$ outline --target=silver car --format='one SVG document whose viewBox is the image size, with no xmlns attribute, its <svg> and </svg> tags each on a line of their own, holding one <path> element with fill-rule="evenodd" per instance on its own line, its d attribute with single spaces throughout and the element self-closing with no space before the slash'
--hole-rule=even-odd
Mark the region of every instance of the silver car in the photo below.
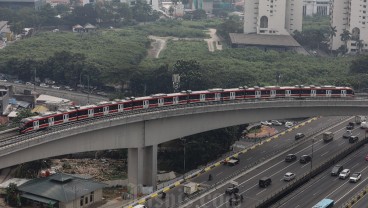
<svg viewBox="0 0 368 208">
<path fill-rule="evenodd" d="M 294 173 L 288 172 L 284 175 L 284 176 L 283 180 L 286 181 L 290 181 L 294 179 L 295 179 L 296 175 Z"/>
</svg>

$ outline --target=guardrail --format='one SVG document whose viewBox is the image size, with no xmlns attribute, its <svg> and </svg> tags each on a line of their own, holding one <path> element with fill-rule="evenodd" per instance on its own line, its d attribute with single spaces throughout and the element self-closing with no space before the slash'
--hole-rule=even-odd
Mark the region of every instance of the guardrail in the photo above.
<svg viewBox="0 0 368 208">
<path fill-rule="evenodd" d="M 272 195 L 256 206 L 256 208 L 268 208 L 281 199 L 299 187 L 303 185 L 307 182 L 312 178 L 329 168 L 329 167 L 342 159 L 353 152 L 361 147 L 368 142 L 368 138 L 365 138 L 347 148 L 339 152 L 333 156 L 328 160 L 322 164 L 314 168 L 308 173 L 304 174 L 302 177 L 298 178 L 291 183 L 281 188 L 279 191 Z"/>
<path fill-rule="evenodd" d="M 350 208 L 357 202 L 362 198 L 368 193 L 368 185 L 366 186 L 358 192 L 359 193 L 349 199 L 346 203 L 345 202 L 343 206 L 342 204 L 342 208 Z"/>
</svg>

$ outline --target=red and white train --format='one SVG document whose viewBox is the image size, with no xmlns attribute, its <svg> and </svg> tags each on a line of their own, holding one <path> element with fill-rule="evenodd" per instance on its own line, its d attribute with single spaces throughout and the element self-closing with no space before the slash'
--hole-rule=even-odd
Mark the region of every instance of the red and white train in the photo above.
<svg viewBox="0 0 368 208">
<path fill-rule="evenodd" d="M 22 119 L 19 127 L 20 133 L 25 133 L 42 129 L 69 122 L 121 112 L 140 109 L 155 108 L 165 106 L 204 102 L 213 102 L 237 100 L 252 99 L 265 99 L 288 98 L 293 98 L 297 99 L 306 98 L 324 97 L 333 98 L 345 98 L 354 97 L 354 92 L 352 88 L 348 87 L 322 86 L 306 86 L 298 85 L 293 87 L 277 87 L 273 86 L 267 87 L 242 87 L 230 89 L 224 89 L 218 88 L 201 91 L 184 91 L 179 93 L 163 94 L 155 94 L 150 96 L 125 99 L 105 102 L 101 102 L 95 105 L 79 106 L 72 107 L 66 110 L 60 110 L 56 112 L 48 112 L 42 115 Z"/>
</svg>

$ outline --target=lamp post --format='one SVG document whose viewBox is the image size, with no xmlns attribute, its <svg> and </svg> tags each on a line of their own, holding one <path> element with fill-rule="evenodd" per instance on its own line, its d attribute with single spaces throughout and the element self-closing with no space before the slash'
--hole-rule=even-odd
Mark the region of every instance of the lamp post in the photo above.
<svg viewBox="0 0 368 208">
<path fill-rule="evenodd" d="M 313 150 L 315 138 L 312 138 L 312 144 L 311 148 L 312 152 L 311 153 L 311 160 L 310 175 L 311 175 L 313 167 L 313 158 L 314 148 Z"/>
<path fill-rule="evenodd" d="M 181 141 L 183 141 L 183 151 L 184 155 L 183 166 L 183 179 L 185 179 L 186 162 L 186 139 L 184 138 L 180 138 Z"/>
</svg>

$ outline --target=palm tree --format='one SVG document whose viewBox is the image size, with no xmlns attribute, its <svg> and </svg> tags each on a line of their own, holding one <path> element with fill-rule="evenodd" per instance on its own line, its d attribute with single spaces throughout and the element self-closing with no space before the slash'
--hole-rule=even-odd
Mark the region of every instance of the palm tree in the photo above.
<svg viewBox="0 0 368 208">
<path fill-rule="evenodd" d="M 364 46 L 364 41 L 362 40 L 358 40 L 357 39 L 356 44 L 358 50 L 357 54 L 358 53 L 359 55 Z"/>
<path fill-rule="evenodd" d="M 336 31 L 336 26 L 332 27 L 334 26 L 330 26 L 329 30 L 328 31 L 329 40 L 330 44 L 330 54 L 332 54 L 332 45 L 333 37 L 336 37 L 337 29 Z"/>
<path fill-rule="evenodd" d="M 347 44 L 350 39 L 351 41 L 351 35 L 350 31 L 349 31 L 345 29 L 344 28 L 343 33 L 340 34 L 341 40 L 342 41 L 344 42 L 345 48 L 345 52 L 343 53 L 346 53 L 348 49 Z"/>
</svg>

